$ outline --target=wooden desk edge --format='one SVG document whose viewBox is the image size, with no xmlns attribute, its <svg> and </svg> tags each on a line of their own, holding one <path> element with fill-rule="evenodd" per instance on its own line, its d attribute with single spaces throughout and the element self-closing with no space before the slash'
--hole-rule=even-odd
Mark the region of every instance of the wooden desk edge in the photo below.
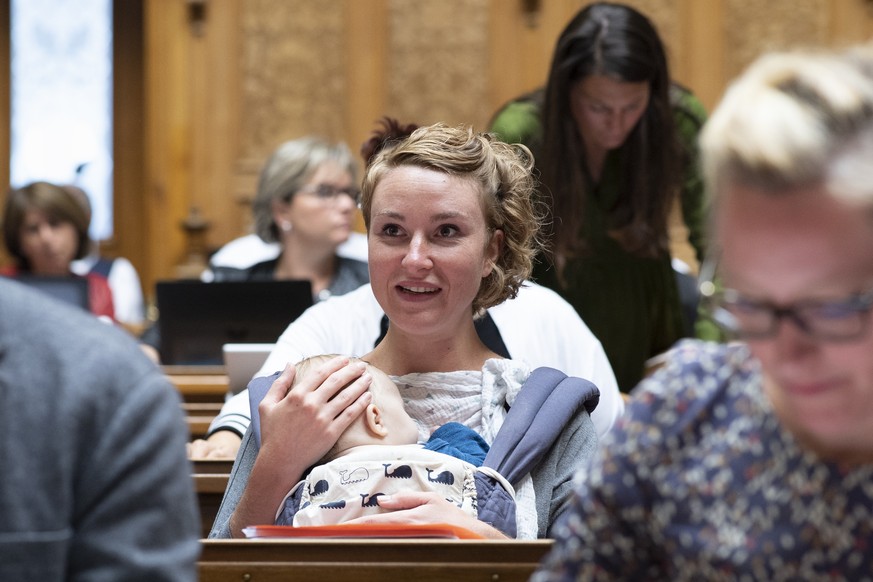
<svg viewBox="0 0 873 582">
<path fill-rule="evenodd" d="M 203 564 L 214 562 L 274 562 L 361 561 L 364 555 L 368 561 L 380 562 L 452 562 L 475 563 L 483 562 L 538 563 L 551 547 L 554 540 L 487 540 L 415 539 L 399 538 L 395 539 L 309 538 L 289 539 L 216 540 L 212 539 L 201 540 L 202 551 L 199 562 Z M 483 552 L 489 557 L 483 561 Z"/>
<path fill-rule="evenodd" d="M 196 473 L 191 476 L 195 483 L 195 487 L 198 494 L 213 493 L 224 494 L 227 484 L 229 478 L 229 474 L 212 474 Z"/>
</svg>

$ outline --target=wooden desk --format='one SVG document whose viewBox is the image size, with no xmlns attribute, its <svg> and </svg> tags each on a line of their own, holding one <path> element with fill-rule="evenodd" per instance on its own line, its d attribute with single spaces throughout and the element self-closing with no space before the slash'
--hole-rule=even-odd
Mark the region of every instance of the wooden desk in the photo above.
<svg viewBox="0 0 873 582">
<path fill-rule="evenodd" d="M 221 503 L 227 484 L 229 476 L 229 469 L 224 473 L 194 473 L 193 477 L 197 494 L 201 518 L 202 532 L 202 537 L 206 538 L 211 529 Z M 198 461 L 195 465 L 195 470 L 201 464 L 209 461 Z M 226 463 L 223 461 L 216 461 L 216 463 Z"/>
<path fill-rule="evenodd" d="M 190 439 L 201 439 L 205 437 L 212 422 L 215 416 L 213 415 L 186 415 L 186 420 L 189 431 Z"/>
<path fill-rule="evenodd" d="M 197 416 L 216 416 L 220 411 L 224 403 L 222 402 L 182 402 L 182 410 L 188 415 Z"/>
<path fill-rule="evenodd" d="M 229 388 L 229 379 L 222 366 L 162 366 L 163 371 L 177 388 L 186 403 L 201 403 L 205 402 L 218 403 L 224 402 Z"/>
<path fill-rule="evenodd" d="M 220 412 L 223 402 L 183 402 L 182 406 L 188 426 L 191 439 L 204 438 L 210 425 L 214 419 Z"/>
<path fill-rule="evenodd" d="M 294 539 L 290 540 L 202 540 L 202 553 L 198 565 L 200 582 L 237 582 L 244 579 L 253 582 L 275 582 L 287 580 L 298 582 L 338 582 L 399 581 L 434 582 L 439 581 L 466 582 L 470 581 L 501 582 L 526 581 L 552 544 L 552 540 L 520 541 L 405 539 Z"/>
</svg>

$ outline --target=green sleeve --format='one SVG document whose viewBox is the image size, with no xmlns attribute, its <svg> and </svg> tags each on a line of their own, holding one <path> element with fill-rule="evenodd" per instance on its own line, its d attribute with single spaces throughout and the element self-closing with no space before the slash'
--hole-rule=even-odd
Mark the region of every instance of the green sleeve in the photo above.
<svg viewBox="0 0 873 582">
<path fill-rule="evenodd" d="M 541 127 L 539 113 L 537 107 L 533 102 L 516 101 L 508 104 L 495 114 L 489 130 L 494 133 L 503 141 L 507 143 L 521 143 L 531 148 L 541 137 Z"/>
<path fill-rule="evenodd" d="M 705 255 L 706 196 L 700 167 L 699 150 L 697 142 L 700 130 L 707 118 L 707 113 L 701 102 L 691 93 L 684 89 L 676 89 L 674 93 L 673 106 L 678 135 L 683 152 L 683 159 L 681 201 L 683 217 L 689 232 L 689 241 L 695 250 L 698 261 L 702 262 Z"/>
</svg>

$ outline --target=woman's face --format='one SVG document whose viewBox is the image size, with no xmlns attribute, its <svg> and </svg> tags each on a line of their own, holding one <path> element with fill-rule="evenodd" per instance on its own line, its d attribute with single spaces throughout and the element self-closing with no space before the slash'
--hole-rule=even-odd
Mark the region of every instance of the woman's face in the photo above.
<svg viewBox="0 0 873 582">
<path fill-rule="evenodd" d="M 41 275 L 52 275 L 65 276 L 70 274 L 70 263 L 74 260 L 77 250 L 79 238 L 75 226 L 70 221 L 63 221 L 51 218 L 41 210 L 35 209 L 29 209 L 25 213 L 20 235 L 22 253 L 28 260 L 33 273 Z"/>
<path fill-rule="evenodd" d="M 599 74 L 593 74 L 575 83 L 570 89 L 570 109 L 580 135 L 588 152 L 602 154 L 623 145 L 629 134 L 636 125 L 648 106 L 650 95 L 650 86 L 648 82 L 624 82 Z"/>
<path fill-rule="evenodd" d="M 335 162 L 325 162 L 317 168 L 308 181 L 296 192 L 288 203 L 280 202 L 274 205 L 274 216 L 281 234 L 283 220 L 291 225 L 290 235 L 297 240 L 302 240 L 312 244 L 325 245 L 335 248 L 347 240 L 353 228 L 354 215 L 357 205 L 355 198 L 357 191 L 351 176 L 345 169 Z"/>
<path fill-rule="evenodd" d="M 717 234 L 722 254 L 720 266 L 725 287 L 733 288 L 745 296 L 784 308 L 806 301 L 828 301 L 839 300 L 873 289 L 873 224 L 868 213 L 825 195 L 820 188 L 770 195 L 751 188 L 732 187 L 722 202 L 717 219 Z M 782 316 L 772 337 L 747 342 L 764 370 L 764 389 L 781 421 L 808 446 L 829 456 L 845 457 L 860 454 L 873 458 L 873 332 L 869 329 L 860 338 L 842 341 L 828 341 L 817 338 L 804 331 L 789 317 Z"/>
<path fill-rule="evenodd" d="M 388 171 L 373 191 L 369 236 L 369 271 L 374 294 L 393 325 L 411 334 L 449 337 L 472 319 L 472 303 L 479 290 L 482 279 L 490 274 L 497 257 L 503 234 L 499 230 L 492 232 L 486 223 L 480 187 L 473 181 L 432 170 L 411 166 L 402 166 Z"/>
</svg>

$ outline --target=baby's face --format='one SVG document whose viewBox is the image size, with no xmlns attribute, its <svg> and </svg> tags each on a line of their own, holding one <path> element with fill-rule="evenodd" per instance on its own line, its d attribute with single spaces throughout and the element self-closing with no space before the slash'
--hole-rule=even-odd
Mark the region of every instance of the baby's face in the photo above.
<svg viewBox="0 0 873 582">
<path fill-rule="evenodd" d="M 368 370 L 373 378 L 373 386 L 371 390 L 374 395 L 374 401 L 381 412 L 382 422 L 389 432 L 389 438 L 391 442 L 385 444 L 414 444 L 418 442 L 418 428 L 416 424 L 406 411 L 398 389 L 391 379 L 383 372 L 377 368 L 368 365 Z"/>
</svg>

